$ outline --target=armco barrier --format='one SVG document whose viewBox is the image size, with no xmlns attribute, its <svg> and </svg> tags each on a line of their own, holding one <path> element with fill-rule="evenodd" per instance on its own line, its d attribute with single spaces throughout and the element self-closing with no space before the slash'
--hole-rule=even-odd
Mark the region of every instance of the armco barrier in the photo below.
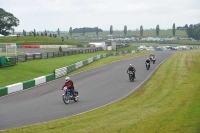
<svg viewBox="0 0 200 133">
<path fill-rule="evenodd" d="M 46 77 L 44 76 L 42 76 L 34 79 L 35 81 L 35 85 L 38 85 L 46 82 Z"/>
<path fill-rule="evenodd" d="M 53 72 L 52 74 L 50 74 L 46 75 L 46 82 L 47 82 L 51 81 L 55 79 L 55 76 Z"/>
<path fill-rule="evenodd" d="M 30 80 L 22 82 L 23 84 L 23 89 L 27 89 L 31 87 L 35 86 L 35 80 L 33 79 Z"/>
<path fill-rule="evenodd" d="M 14 84 L 6 86 L 8 89 L 8 94 L 18 91 L 23 90 L 23 84 L 21 83 L 17 83 L 15 84 Z"/>
<path fill-rule="evenodd" d="M 0 90 L 0 96 L 3 96 L 8 94 L 8 88 L 6 87 L 1 87 Z"/>
<path fill-rule="evenodd" d="M 93 62 L 94 61 L 99 60 L 97 59 L 103 58 L 109 56 L 109 54 L 101 54 L 103 55 L 98 55 L 94 57 L 92 57 L 86 60 L 80 61 L 74 64 L 72 64 L 68 66 L 57 69 L 52 73 L 47 75 L 32 79 L 18 83 L 10 85 L 4 87 L 0 87 L 0 96 L 8 95 L 8 94 L 19 91 L 27 89 L 43 83 L 48 82 L 55 79 L 56 78 L 63 76 L 72 71 L 78 68 Z"/>
<path fill-rule="evenodd" d="M 42 83 L 44 83 L 55 79 L 55 76 L 53 72 L 52 74 L 50 74 L 36 78 L 22 82 L 21 82 L 14 84 L 3 87 L 0 87 L 0 96 L 8 95 L 8 94 L 19 91 L 27 89 L 31 87 L 33 87 Z"/>
</svg>

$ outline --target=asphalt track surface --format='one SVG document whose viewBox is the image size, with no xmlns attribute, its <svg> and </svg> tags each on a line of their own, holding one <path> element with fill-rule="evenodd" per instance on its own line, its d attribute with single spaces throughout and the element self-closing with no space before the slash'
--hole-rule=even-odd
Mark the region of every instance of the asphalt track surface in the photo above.
<svg viewBox="0 0 200 133">
<path fill-rule="evenodd" d="M 65 82 L 63 78 L 61 79 L 52 81 L 30 89 L 6 96 L 0 98 L 0 130 L 1 130 L 13 127 L 24 126 L 49 121 L 78 114 L 100 107 L 113 102 L 135 91 L 152 73 L 157 67 L 161 63 L 172 54 L 170 51 L 164 51 L 160 52 L 153 52 L 157 55 L 157 59 L 155 64 L 151 64 L 150 70 L 146 70 L 145 63 L 147 56 L 142 56 L 118 61 L 105 65 L 85 71 L 70 76 L 73 81 L 75 85 L 75 89 L 79 91 L 80 96 L 78 102 L 71 101 L 67 106 L 62 100 L 63 91 L 59 90 Z M 126 71 L 130 63 L 136 68 L 136 78 L 137 78 L 134 82 L 130 82 L 128 78 Z"/>
</svg>

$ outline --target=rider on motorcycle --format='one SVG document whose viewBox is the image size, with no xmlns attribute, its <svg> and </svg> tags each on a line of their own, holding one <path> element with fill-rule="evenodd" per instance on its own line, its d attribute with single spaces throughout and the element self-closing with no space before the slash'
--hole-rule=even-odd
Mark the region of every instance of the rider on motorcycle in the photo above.
<svg viewBox="0 0 200 133">
<path fill-rule="evenodd" d="M 127 72 L 128 74 L 131 70 L 133 73 L 133 77 L 136 79 L 135 73 L 136 71 L 134 67 L 133 68 L 132 64 L 130 64 L 128 69 Z"/>
<path fill-rule="evenodd" d="M 149 64 L 149 68 L 150 66 L 150 59 L 148 57 L 145 63 L 147 65 L 148 62 Z"/>
<path fill-rule="evenodd" d="M 156 56 L 154 55 L 153 54 L 152 59 L 155 59 L 156 61 Z"/>
<path fill-rule="evenodd" d="M 63 90 L 65 88 L 70 89 L 70 96 L 73 96 L 74 98 L 74 92 L 73 94 L 74 88 L 73 82 L 74 81 L 70 80 L 70 77 L 66 77 L 65 80 L 66 81 L 62 88 Z M 65 91 L 66 91 L 66 90 L 65 89 Z"/>
<path fill-rule="evenodd" d="M 153 59 L 154 54 L 152 52 L 149 57 L 150 60 Z"/>
</svg>

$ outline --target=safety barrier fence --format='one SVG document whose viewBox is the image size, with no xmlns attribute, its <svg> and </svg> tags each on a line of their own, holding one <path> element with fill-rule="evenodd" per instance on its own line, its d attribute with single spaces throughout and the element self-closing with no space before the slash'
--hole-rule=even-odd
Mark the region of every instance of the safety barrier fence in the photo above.
<svg viewBox="0 0 200 133">
<path fill-rule="evenodd" d="M 74 70 L 86 65 L 102 58 L 109 56 L 108 54 L 101 54 L 103 55 L 98 55 L 82 61 L 80 61 L 74 64 L 71 64 L 71 65 L 56 69 L 54 72 L 55 76 L 55 78 L 57 78 L 61 77 Z"/>
<path fill-rule="evenodd" d="M 21 82 L 14 84 L 3 87 L 0 87 L 0 96 L 2 96 L 15 92 L 27 89 L 31 87 L 33 87 L 40 84 L 50 81 L 55 79 L 54 73 L 53 73 L 51 74 L 50 74 L 36 78 L 32 79 L 22 82 Z"/>
<path fill-rule="evenodd" d="M 68 73 L 73 71 L 81 67 L 98 60 L 102 58 L 108 57 L 109 56 L 113 54 L 100 54 L 102 55 L 98 55 L 78 62 L 61 68 L 56 69 L 53 73 L 43 76 L 32 79 L 22 82 L 17 83 L 10 85 L 2 87 L 0 87 L 0 96 L 8 95 L 9 94 L 15 92 L 21 91 L 35 86 L 40 84 L 54 80 L 57 78 L 61 77 L 68 74 Z M 116 55 L 128 53 L 134 53 L 134 51 L 120 51 L 118 52 L 114 52 L 113 55 Z"/>
<path fill-rule="evenodd" d="M 51 58 L 70 55 L 80 54 L 87 53 L 91 53 L 96 52 L 101 50 L 101 48 L 90 48 L 88 49 L 82 49 L 74 50 L 74 49 L 66 51 L 61 52 L 57 51 L 58 52 L 53 52 L 37 53 L 29 54 L 17 55 L 16 58 L 16 62 L 22 62 L 32 60 L 40 59 Z"/>
<path fill-rule="evenodd" d="M 49 74 L 47 75 L 32 79 L 22 82 L 21 82 L 14 84 L 3 87 L 0 87 L 0 96 L 8 95 L 8 94 L 19 91 L 27 89 L 43 83 L 48 82 L 64 75 L 65 75 L 70 72 L 83 66 L 93 62 L 94 61 L 95 61 L 108 56 L 108 54 L 101 54 L 103 55 L 98 55 L 82 61 L 80 61 L 74 64 L 72 64 L 68 66 L 54 70 L 54 73 Z"/>
</svg>

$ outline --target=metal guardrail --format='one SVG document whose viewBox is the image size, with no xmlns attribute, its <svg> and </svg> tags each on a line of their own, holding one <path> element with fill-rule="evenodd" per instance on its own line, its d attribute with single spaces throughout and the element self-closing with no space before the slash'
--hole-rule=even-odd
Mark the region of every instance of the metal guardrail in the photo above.
<svg viewBox="0 0 200 133">
<path fill-rule="evenodd" d="M 42 59 L 51 58 L 63 56 L 72 55 L 80 54 L 85 53 L 91 53 L 96 52 L 102 50 L 100 47 L 98 48 L 82 49 L 76 50 L 72 50 L 60 52 L 59 51 L 57 52 L 50 52 L 40 53 L 28 54 L 18 55 L 14 58 L 16 58 L 16 62 L 23 62 L 31 60 Z"/>
</svg>

